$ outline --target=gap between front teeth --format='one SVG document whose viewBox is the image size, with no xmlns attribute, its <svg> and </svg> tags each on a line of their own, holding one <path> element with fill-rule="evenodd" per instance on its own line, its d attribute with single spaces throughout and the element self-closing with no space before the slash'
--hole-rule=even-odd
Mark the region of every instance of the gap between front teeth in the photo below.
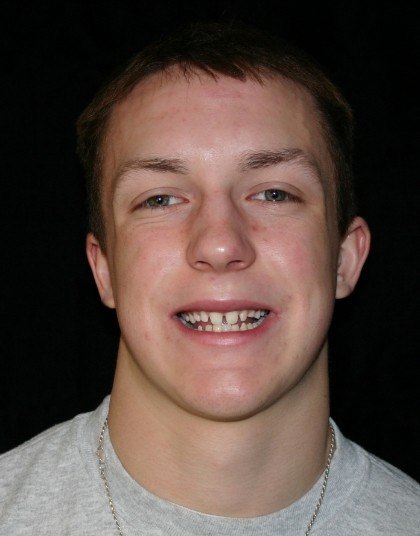
<svg viewBox="0 0 420 536">
<path fill-rule="evenodd" d="M 243 331 L 253 329 L 259 326 L 268 314 L 268 310 L 243 310 L 241 311 L 231 311 L 226 313 L 216 312 L 185 312 L 178 315 L 186 326 L 200 331 L 215 332 L 238 331 Z M 201 325 L 194 326 L 197 322 Z M 252 322 L 246 321 L 252 318 Z M 203 327 L 202 323 L 206 324 Z"/>
</svg>

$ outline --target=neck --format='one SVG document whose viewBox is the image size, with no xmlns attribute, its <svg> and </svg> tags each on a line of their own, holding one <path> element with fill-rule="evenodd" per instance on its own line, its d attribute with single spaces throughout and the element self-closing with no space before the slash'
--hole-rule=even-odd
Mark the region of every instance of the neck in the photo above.
<svg viewBox="0 0 420 536">
<path fill-rule="evenodd" d="M 305 494 L 320 476 L 325 468 L 330 442 L 328 423 L 329 408 L 328 402 L 327 353 L 326 348 L 300 383 L 278 401 L 254 416 L 235 422 L 223 422 L 211 420 L 190 413 L 174 404 L 167 404 L 165 410 L 141 390 L 129 369 L 126 356 L 119 355 L 114 386 L 112 391 L 109 415 L 109 428 L 112 444 L 124 467 L 137 482 L 159 497 L 194 510 L 216 515 L 232 517 L 253 517 L 270 513 L 287 506 Z"/>
</svg>

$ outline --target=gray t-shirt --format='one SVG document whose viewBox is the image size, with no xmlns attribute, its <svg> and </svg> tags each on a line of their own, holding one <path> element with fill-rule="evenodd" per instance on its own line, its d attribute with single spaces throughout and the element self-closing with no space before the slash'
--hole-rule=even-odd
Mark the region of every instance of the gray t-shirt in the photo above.
<svg viewBox="0 0 420 536">
<path fill-rule="evenodd" d="M 0 457 L 0 535 L 14 536 L 27 535 L 53 535 L 114 536 L 118 533 L 109 508 L 95 453 L 101 428 L 108 411 L 109 397 L 93 412 L 77 416 L 72 420 L 54 427 Z M 387 535 L 398 536 L 420 535 L 420 486 L 402 472 L 377 458 L 344 437 L 333 422 L 336 433 L 337 447 L 332 461 L 326 495 L 318 516 L 311 532 L 311 536 Z M 153 535 L 176 536 L 280 536 L 303 536 L 320 494 L 322 478 L 300 499 L 288 507 L 272 514 L 253 518 L 227 518 L 199 513 L 161 499 L 141 487 L 123 468 L 106 434 L 105 447 L 107 474 L 114 502 L 125 536 Z"/>
</svg>

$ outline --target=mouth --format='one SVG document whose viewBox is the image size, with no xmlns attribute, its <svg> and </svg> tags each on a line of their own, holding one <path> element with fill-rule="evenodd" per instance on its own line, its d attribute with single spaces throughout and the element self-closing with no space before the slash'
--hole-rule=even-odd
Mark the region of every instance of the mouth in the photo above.
<svg viewBox="0 0 420 536">
<path fill-rule="evenodd" d="M 190 329 L 198 331 L 213 332 L 249 331 L 255 329 L 263 323 L 269 315 L 270 311 L 265 309 L 257 309 L 255 310 L 235 310 L 223 312 L 199 311 L 184 311 L 177 313 L 177 316 L 184 326 Z"/>
</svg>

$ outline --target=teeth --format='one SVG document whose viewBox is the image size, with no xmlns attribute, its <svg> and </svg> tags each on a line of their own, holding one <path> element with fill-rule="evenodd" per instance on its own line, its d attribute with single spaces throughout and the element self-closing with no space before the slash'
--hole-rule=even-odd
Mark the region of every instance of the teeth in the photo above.
<svg viewBox="0 0 420 536">
<path fill-rule="evenodd" d="M 248 315 L 248 311 L 244 310 L 239 313 L 239 317 L 242 322 L 243 322 L 247 319 Z"/>
<path fill-rule="evenodd" d="M 238 320 L 238 317 L 239 315 L 237 311 L 233 311 L 225 314 L 226 322 L 231 325 L 236 324 Z"/>
<path fill-rule="evenodd" d="M 223 314 L 219 312 L 210 312 L 209 314 L 211 323 L 214 325 L 221 325 L 223 320 Z"/>
<path fill-rule="evenodd" d="M 213 332 L 225 332 L 230 331 L 232 330 L 232 326 L 228 324 L 224 324 L 220 325 L 213 325 Z"/>
<path fill-rule="evenodd" d="M 242 331 L 254 329 L 260 325 L 268 314 L 267 310 L 243 310 L 241 311 L 230 311 L 225 313 L 200 311 L 184 312 L 180 313 L 180 318 L 188 325 L 199 331 L 216 332 Z"/>
</svg>

